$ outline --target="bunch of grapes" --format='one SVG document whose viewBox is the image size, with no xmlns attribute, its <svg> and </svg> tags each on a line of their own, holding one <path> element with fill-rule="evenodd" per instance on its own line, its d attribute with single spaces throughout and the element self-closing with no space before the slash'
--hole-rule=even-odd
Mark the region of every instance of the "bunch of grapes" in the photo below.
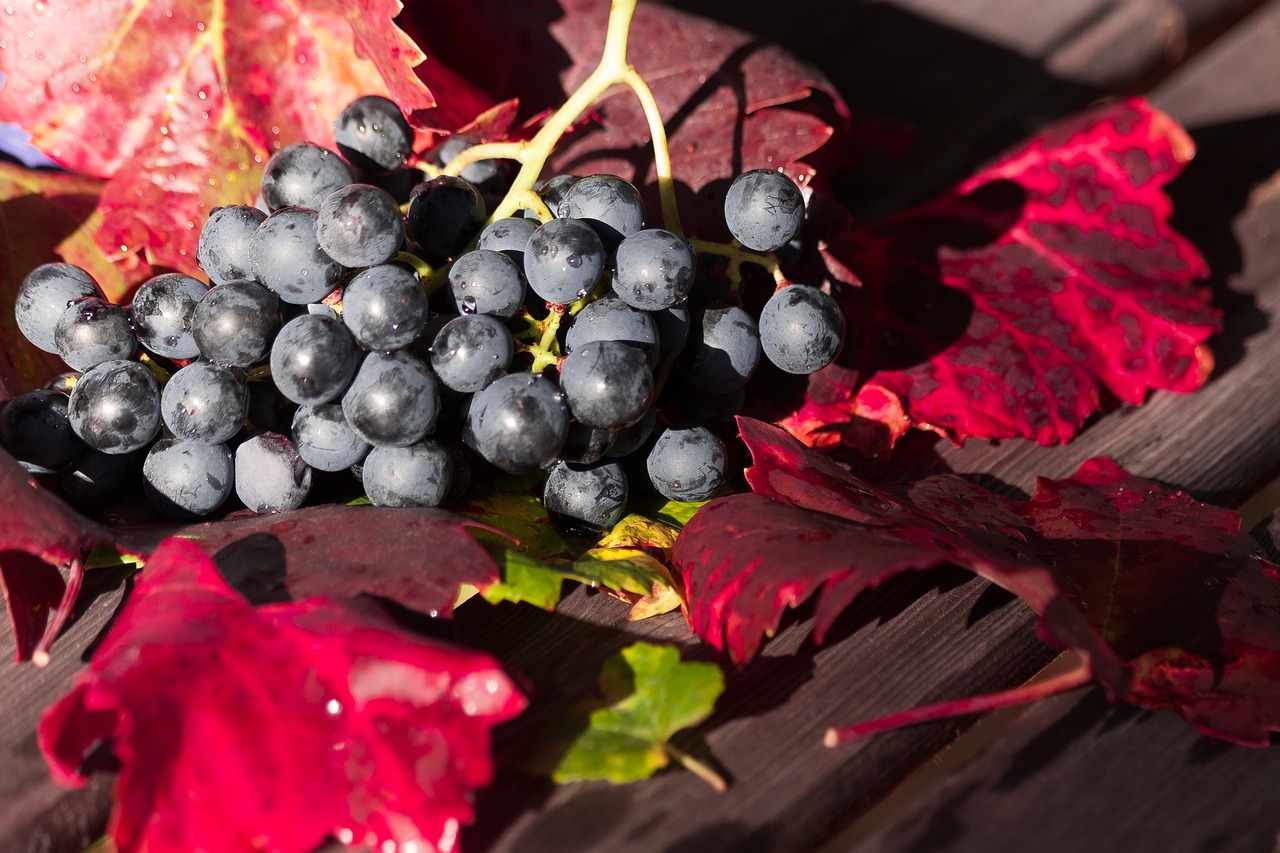
<svg viewBox="0 0 1280 853">
<path fill-rule="evenodd" d="M 17 325 L 33 345 L 59 355 L 73 371 L 8 403 L 0 414 L 0 440 L 32 473 L 57 474 L 69 499 L 99 500 L 139 469 L 148 500 L 162 513 L 179 518 L 209 516 L 235 494 L 251 511 L 276 513 L 303 505 L 314 473 L 352 470 L 372 504 L 433 507 L 455 498 L 486 465 L 513 474 L 543 473 L 546 510 L 575 530 L 602 531 L 624 514 L 631 479 L 642 477 L 669 500 L 709 498 L 726 479 L 726 447 L 708 427 L 659 416 L 660 387 L 672 372 L 713 408 L 741 393 L 763 354 L 785 372 L 810 373 L 832 361 L 842 344 L 843 318 L 831 298 L 815 287 L 792 283 L 777 289 L 756 319 L 734 300 L 689 300 L 702 276 L 693 245 L 679 233 L 648 227 L 640 193 L 616 175 L 559 176 L 538 186 L 542 215 L 489 220 L 486 196 L 501 191 L 504 172 L 491 160 L 429 179 L 412 163 L 414 133 L 394 102 L 368 96 L 349 105 L 334 122 L 338 152 L 307 142 L 283 148 L 265 165 L 259 205 L 219 207 L 202 227 L 197 258 L 212 284 L 171 272 L 144 282 L 128 306 L 111 304 L 85 270 L 68 264 L 45 264 L 22 281 L 16 308 Z M 802 193 L 782 172 L 759 170 L 737 177 L 725 198 L 726 223 L 740 247 L 769 254 L 797 238 L 805 214 Z M 444 163 L 458 152 L 457 141 L 439 147 Z"/>
</svg>

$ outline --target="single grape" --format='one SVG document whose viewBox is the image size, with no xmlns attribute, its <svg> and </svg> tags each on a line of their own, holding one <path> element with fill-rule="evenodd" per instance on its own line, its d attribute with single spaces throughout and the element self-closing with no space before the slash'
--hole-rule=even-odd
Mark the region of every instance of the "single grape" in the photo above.
<svg viewBox="0 0 1280 853">
<path fill-rule="evenodd" d="M 519 217 L 510 217 L 493 221 L 482 230 L 477 240 L 476 248 L 497 251 L 507 256 L 519 267 L 523 265 L 525 249 L 529 238 L 538 225 L 536 221 Z"/>
<path fill-rule="evenodd" d="M 202 228 L 197 249 L 197 260 L 214 285 L 252 278 L 251 248 L 254 235 L 260 225 L 266 218 L 266 213 L 260 209 L 246 205 L 231 205 L 215 208 Z"/>
<path fill-rule="evenodd" d="M 276 332 L 280 325 L 280 309 L 278 296 L 255 282 L 243 281 L 218 285 L 207 291 L 193 312 L 191 330 L 203 358 L 226 366 L 247 368 L 263 360 L 267 355 Z"/>
<path fill-rule="evenodd" d="M 143 364 L 133 361 L 116 360 L 102 363 L 92 368 L 81 376 L 72 392 L 68 406 L 68 414 L 74 432 L 91 447 L 109 453 L 126 453 L 145 446 L 157 435 L 161 422 L 160 405 L 161 391 L 155 375 Z"/>
<path fill-rule="evenodd" d="M 272 345 L 270 363 L 272 379 L 283 396 L 293 402 L 308 405 L 319 405 L 332 401 L 344 392 L 355 374 L 360 358 L 355 340 L 341 321 L 318 315 L 306 314 L 289 321 L 281 330 Z"/>
<path fill-rule="evenodd" d="M 419 337 L 429 316 L 428 297 L 413 272 L 397 264 L 383 264 L 363 270 L 351 280 L 343 291 L 343 321 L 356 340 L 369 349 L 384 351 L 404 348 Z"/>
<path fill-rule="evenodd" d="M 659 346 L 658 330 L 652 315 L 629 306 L 613 294 L 608 294 L 590 303 L 574 317 L 565 338 L 566 349 L 570 352 L 592 341 L 601 340 L 611 340 L 626 344 L 643 352 L 651 369 L 657 365 Z"/>
<path fill-rule="evenodd" d="M 776 291 L 761 311 L 759 323 L 760 340 L 763 352 L 770 361 L 784 371 L 794 374 L 811 374 L 824 367 L 836 357 L 842 345 L 844 332 L 843 315 L 833 299 L 815 287 L 797 284 Z"/>
<path fill-rule="evenodd" d="M 398 204 L 387 191 L 365 184 L 352 184 L 336 189 L 325 197 L 317 212 L 316 233 L 318 244 L 325 254 L 346 267 L 368 267 L 388 261 L 398 252 L 404 241 L 404 225 Z"/>
<path fill-rule="evenodd" d="M 757 325 L 748 313 L 739 306 L 709 306 L 691 330 L 690 343 L 676 364 L 682 375 L 694 388 L 713 393 L 733 391 L 745 385 L 757 366 L 761 350 Z"/>
<path fill-rule="evenodd" d="M 506 254 L 491 249 L 477 248 L 458 257 L 449 270 L 448 277 L 451 294 L 460 312 L 467 314 L 486 314 L 509 319 L 518 312 L 525 298 L 525 283 L 517 263 Z"/>
<path fill-rule="evenodd" d="M 730 232 L 744 247 L 757 252 L 772 252 L 793 240 L 799 234 L 804 218 L 804 201 L 800 189 L 787 175 L 775 170 L 760 169 L 742 173 L 732 183 L 725 198 L 725 219 Z"/>
<path fill-rule="evenodd" d="M 550 303 L 567 304 L 587 296 L 596 285 L 605 267 L 606 257 L 603 245 L 596 233 L 587 223 L 576 219 L 557 219 L 544 224 L 533 232 L 526 246 L 524 264 L 529 287 L 540 297 Z"/>
<path fill-rule="evenodd" d="M 554 215 L 568 190 L 582 178 L 578 176 L 569 174 L 559 174 L 536 184 L 534 189 L 548 209 L 549 209 Z M 537 215 L 526 209 L 525 214 L 536 219 Z"/>
<path fill-rule="evenodd" d="M 345 272 L 344 267 L 321 249 L 316 230 L 318 213 L 314 210 L 295 207 L 277 209 L 263 222 L 254 236 L 250 254 L 255 279 L 286 302 L 299 305 L 320 301 L 338 287 Z"/>
<path fill-rule="evenodd" d="M 210 288 L 195 278 L 177 273 L 169 273 L 153 277 L 139 287 L 129 308 L 135 334 L 142 345 L 155 354 L 172 359 L 189 359 L 199 357 L 200 351 L 191 330 L 195 307 Z"/>
<path fill-rule="evenodd" d="M 543 489 L 543 503 L 550 517 L 571 533 L 584 534 L 599 534 L 612 528 L 625 515 L 628 493 L 627 477 L 619 462 L 606 462 L 589 465 L 578 465 L 559 461 L 550 469 Z"/>
<path fill-rule="evenodd" d="M 654 381 L 643 352 L 619 342 L 610 340 L 591 341 L 572 350 L 561 365 L 559 379 L 570 410 L 576 420 L 587 425 L 611 430 L 627 427 L 639 421 L 649 408 L 653 397 Z"/>
<path fill-rule="evenodd" d="M 66 468 L 86 446 L 75 434 L 68 417 L 68 396 L 55 391 L 42 389 L 22 394 L 5 403 L 0 410 L 0 444 L 31 474 L 46 474 Z"/>
<path fill-rule="evenodd" d="M 19 284 L 15 307 L 15 318 L 20 331 L 27 340 L 44 352 L 59 353 L 54 336 L 59 319 L 69 304 L 80 299 L 103 296 L 92 276 L 80 267 L 65 263 L 46 263 L 35 268 Z"/>
<path fill-rule="evenodd" d="M 477 314 L 459 317 L 446 324 L 436 336 L 431 353 L 431 365 L 441 383 L 452 390 L 465 393 L 477 392 L 505 374 L 514 356 L 515 344 L 511 334 L 501 321 L 488 315 Z"/>
<path fill-rule="evenodd" d="M 440 408 L 440 397 L 437 380 L 421 360 L 403 350 L 390 353 L 370 353 L 365 359 L 341 402 L 343 413 L 354 431 L 369 444 L 377 446 L 405 446 L 415 443 L 433 430 Z"/>
<path fill-rule="evenodd" d="M 319 145 L 304 142 L 285 147 L 273 154 L 265 166 L 261 181 L 261 193 L 270 211 L 275 211 L 288 207 L 317 209 L 326 195 L 341 186 L 355 182 L 350 166 L 336 153 Z"/>
<path fill-rule="evenodd" d="M 565 441 L 568 423 L 568 411 L 559 389 L 546 378 L 522 372 L 500 378 L 472 397 L 463 436 L 468 446 L 489 462 L 504 471 L 515 474 L 529 473 L 554 457 Z"/>
<path fill-rule="evenodd" d="M 417 506 L 434 507 L 443 503 L 450 490 L 452 475 L 452 454 L 436 441 L 426 440 L 406 447 L 374 447 L 363 462 L 361 476 L 364 489 L 371 502 L 376 506 L 407 507 Z"/>
<path fill-rule="evenodd" d="M 666 498 L 677 501 L 697 501 L 709 499 L 725 480 L 727 461 L 724 445 L 716 435 L 703 427 L 687 426 L 667 429 L 658 439 L 649 453 L 646 464 L 651 483 Z"/>
<path fill-rule="evenodd" d="M 475 187 L 461 178 L 443 175 L 415 186 L 410 198 L 407 219 L 408 233 L 419 246 L 430 263 L 437 264 L 459 255 L 484 224 L 487 215 L 484 201 Z"/>
<path fill-rule="evenodd" d="M 308 465 L 315 469 L 330 472 L 342 470 L 360 462 L 370 450 L 370 445 L 358 436 L 348 423 L 339 403 L 315 406 L 300 406 L 294 415 L 292 427 L 292 437 L 299 454 Z"/>
<path fill-rule="evenodd" d="M 271 513 L 288 511 L 300 507 L 305 500 L 311 487 L 312 471 L 302 459 L 292 442 L 285 436 L 273 433 L 262 433 L 240 444 L 235 453 L 235 488 L 237 495 L 247 508 L 258 513 Z"/>
<path fill-rule="evenodd" d="M 206 444 L 162 438 L 152 446 L 143 465 L 143 487 L 148 500 L 156 510 L 167 517 L 179 520 L 204 517 L 216 511 L 230 495 L 234 487 L 235 472 L 231 452 L 225 444 Z"/>
<path fill-rule="evenodd" d="M 66 307 L 55 326 L 55 342 L 60 356 L 73 370 L 85 371 L 102 362 L 131 358 L 137 349 L 137 340 L 133 332 L 128 310 L 96 297 L 86 297 Z"/>
<path fill-rule="evenodd" d="M 377 169 L 394 170 L 402 167 L 413 150 L 414 133 L 399 106 L 383 96 L 369 95 L 358 98 L 342 109 L 334 123 L 334 138 L 340 152 L 352 163 L 362 169 Z"/>
<path fill-rule="evenodd" d="M 249 410 L 249 393 L 241 376 L 229 369 L 211 362 L 198 361 L 187 365 L 171 375 L 161 394 L 161 412 L 165 425 L 177 438 L 194 443 L 216 445 L 229 441 L 243 426 Z"/>
<path fill-rule="evenodd" d="M 696 259 L 693 247 L 684 237 L 662 229 L 645 229 L 626 237 L 617 248 L 613 289 L 622 300 L 633 307 L 647 311 L 657 311 L 685 302 L 693 285 Z"/>
<path fill-rule="evenodd" d="M 564 194 L 556 209 L 558 218 L 572 218 L 585 220 L 596 230 L 605 246 L 612 250 L 625 238 L 640 231 L 644 227 L 645 215 L 644 204 L 637 189 L 626 180 L 614 175 L 600 174 L 581 179 L 573 183 Z"/>
</svg>

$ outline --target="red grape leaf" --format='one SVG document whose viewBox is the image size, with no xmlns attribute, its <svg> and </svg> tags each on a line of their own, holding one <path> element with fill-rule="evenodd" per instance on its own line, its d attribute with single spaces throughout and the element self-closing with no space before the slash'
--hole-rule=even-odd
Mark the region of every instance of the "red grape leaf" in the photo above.
<svg viewBox="0 0 1280 853">
<path fill-rule="evenodd" d="M 157 550 L 105 641 L 70 692 L 46 712 L 39 729 L 40 744 L 58 781 L 77 784 L 85 754 L 95 741 L 111 739 L 123 766 L 116 784 L 116 806 L 109 831 L 120 851 L 252 850 L 311 851 L 329 835 L 377 848 L 390 841 L 400 850 L 451 850 L 460 826 L 472 820 L 471 790 L 490 782 L 489 728 L 520 713 L 526 701 L 489 656 L 407 634 L 370 605 L 320 599 L 254 608 L 227 586 L 213 564 L 194 543 L 172 538 Z"/>
<path fill-rule="evenodd" d="M 1050 128 L 1019 150 L 988 166 L 941 198 L 877 224 L 843 233 L 826 248 L 834 269 L 855 271 L 862 285 L 837 287 L 837 297 L 854 331 L 838 363 L 811 380 L 807 403 L 784 424 L 807 443 L 824 446 L 843 442 L 870 451 L 884 450 L 910 426 L 935 430 L 955 440 L 1020 436 L 1045 444 L 1065 442 L 1111 395 L 1127 403 L 1141 403 L 1148 389 L 1195 390 L 1206 380 L 1214 363 L 1204 341 L 1221 326 L 1207 291 L 1192 285 L 1208 273 L 1199 252 L 1167 224 L 1172 207 L 1162 189 L 1192 156 L 1193 144 L 1178 124 L 1140 99 L 1100 107 Z"/>
<path fill-rule="evenodd" d="M 635 11 L 628 41 L 628 58 L 651 87 L 666 125 L 673 173 L 679 185 L 681 218 L 687 233 L 710 238 L 728 236 L 723 223 L 723 195 L 734 175 L 753 168 L 784 168 L 806 188 L 815 174 L 814 164 L 806 162 L 848 120 L 848 112 L 832 85 L 819 73 L 778 48 L 732 28 L 661 5 L 641 3 Z M 593 70 L 601 55 L 610 6 L 595 0 L 474 0 L 462 3 L 437 3 L 407 13 L 421 16 L 421 24 L 405 23 L 430 54 L 496 98 L 517 97 L 527 113 L 560 104 Z M 563 138 L 544 173 L 613 173 L 632 181 L 645 192 L 651 223 L 658 224 L 658 202 L 648 126 L 638 102 L 629 91 L 618 87 L 594 108 L 590 120 Z M 440 33 L 485 32 L 485 51 L 476 51 L 467 39 L 439 38 Z"/>
<path fill-rule="evenodd" d="M 498 567 L 486 550 L 466 531 L 470 528 L 492 529 L 446 510 L 326 505 L 278 515 L 254 515 L 204 523 L 177 531 L 180 536 L 195 540 L 218 564 L 227 580 L 253 603 L 277 602 L 314 596 L 351 597 L 361 593 L 377 595 L 431 616 L 449 615 L 461 584 L 483 586 L 498 581 Z"/>
<path fill-rule="evenodd" d="M 1030 501 L 1010 501 L 954 475 L 937 476 L 896 488 L 866 484 L 776 427 L 742 418 L 739 427 L 754 459 L 746 477 L 755 493 L 712 501 L 687 525 L 677 543 L 673 567 L 685 578 L 689 624 L 705 641 L 744 662 L 785 611 L 818 592 L 814 631 L 818 639 L 857 594 L 904 570 L 949 563 L 963 566 L 1020 596 L 1040 615 L 1040 635 L 1052 645 L 1078 649 L 1113 698 L 1145 706 L 1173 708 L 1205 732 L 1241 743 L 1264 744 L 1280 724 L 1280 575 L 1239 528 L 1235 513 L 1201 504 L 1184 494 L 1131 475 L 1107 459 L 1090 460 L 1068 480 L 1040 480 Z"/>
<path fill-rule="evenodd" d="M 198 226 L 215 206 L 252 202 L 263 162 L 275 148 L 306 139 L 332 146 L 332 120 L 347 102 L 363 94 L 387 94 L 408 111 L 434 106 L 433 96 L 411 71 L 423 56 L 390 21 L 399 10 L 398 0 L 306 0 L 297 4 L 269 0 L 184 0 L 161 4 L 112 0 L 84 5 L 70 17 L 59 4 L 20 3 L 0 19 L 0 71 L 6 76 L 0 120 L 16 122 L 32 132 L 34 145 L 66 168 L 107 180 L 98 209 L 104 220 L 93 236 L 109 257 L 119 258 L 144 249 L 151 262 L 194 272 Z"/>
<path fill-rule="evenodd" d="M 8 453 L 0 451 L 0 492 L 9 506 L 0 515 L 0 579 L 15 640 L 18 662 L 33 656 L 38 663 L 46 662 L 49 647 L 71 612 L 83 578 L 83 558 L 97 544 L 115 544 L 109 531 L 77 514 L 37 483 Z"/>
<path fill-rule="evenodd" d="M 33 170 L 0 161 L 0 238 L 6 248 L 0 255 L 0 303 L 10 308 L 15 303 L 17 290 L 26 274 L 42 263 L 62 261 L 79 265 L 92 275 L 109 298 L 120 301 L 130 282 L 151 272 L 139 258 L 118 267 L 105 259 L 90 237 L 101 223 L 101 216 L 94 211 L 103 182 L 52 170 Z M 26 343 L 18 330 L 12 309 L 0 312 L 0 340 L 10 344 L 0 349 L 0 400 L 18 395 L 22 389 L 38 386 L 67 368 L 56 355 L 43 353 Z"/>
</svg>

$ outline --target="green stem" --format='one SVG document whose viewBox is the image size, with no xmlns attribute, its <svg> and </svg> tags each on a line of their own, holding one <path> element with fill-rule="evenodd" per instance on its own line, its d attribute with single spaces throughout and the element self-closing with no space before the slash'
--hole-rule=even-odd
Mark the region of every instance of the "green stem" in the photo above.
<svg viewBox="0 0 1280 853">
<path fill-rule="evenodd" d="M 696 759 L 669 741 L 662 744 L 668 755 L 707 784 L 718 793 L 723 793 L 727 790 L 728 784 L 725 778 L 708 765 Z"/>
<path fill-rule="evenodd" d="M 698 254 L 725 257 L 728 261 L 726 274 L 735 292 L 742 282 L 741 267 L 746 262 L 762 268 L 772 276 L 778 289 L 789 286 L 791 282 L 787 279 L 775 257 L 746 250 L 735 240 L 730 243 L 725 243 L 692 238 L 691 243 Z"/>
</svg>

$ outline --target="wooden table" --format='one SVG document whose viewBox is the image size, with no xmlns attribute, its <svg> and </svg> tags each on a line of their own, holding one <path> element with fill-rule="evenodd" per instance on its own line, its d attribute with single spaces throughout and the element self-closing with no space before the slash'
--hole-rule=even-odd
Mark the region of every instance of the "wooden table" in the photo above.
<svg viewBox="0 0 1280 853">
<path fill-rule="evenodd" d="M 1054 654 L 1035 639 L 1033 613 L 964 573 L 943 570 L 902 579 L 858 600 L 818 649 L 804 619 L 789 622 L 753 663 L 734 673 L 712 719 L 681 745 L 716 763 L 734 783 L 723 796 L 681 771 L 625 787 L 588 783 L 556 788 L 507 773 L 479 797 L 479 822 L 463 836 L 465 851 L 657 851 L 1208 850 L 1272 851 L 1280 846 L 1280 750 L 1239 748 L 1203 737 L 1171 714 L 1108 707 L 1099 690 L 1081 690 L 1006 716 L 981 739 L 960 737 L 971 720 L 925 725 L 833 749 L 821 746 L 825 727 L 923 703 L 1016 686 L 1050 663 Z M 1172 188 L 1179 226 L 1209 257 L 1216 303 L 1226 311 L 1226 331 L 1212 342 L 1219 364 L 1210 384 L 1193 396 L 1155 394 L 1147 405 L 1104 414 L 1066 447 L 1041 448 L 1017 441 L 926 449 L 915 472 L 949 470 L 978 475 L 1006 495 L 1029 492 L 1036 475 L 1067 476 L 1087 457 L 1107 454 L 1135 473 L 1175 485 L 1213 503 L 1238 507 L 1280 471 L 1280 331 L 1272 321 L 1280 301 L 1280 0 L 845 0 L 744 0 L 736 4 L 688 0 L 675 4 L 765 35 L 822 67 L 858 112 L 902 121 L 918 128 L 917 153 L 842 188 L 856 216 L 870 217 L 922 198 L 1040 125 L 1106 95 L 1142 92 L 1189 128 L 1200 154 Z M 109 776 L 80 791 L 62 791 L 49 782 L 32 734 L 40 709 L 61 691 L 121 599 L 123 583 L 98 576 L 48 670 L 12 666 L 0 672 L 0 852 L 78 851 L 101 834 L 109 807 Z M 588 692 L 603 659 L 639 637 L 678 643 L 692 656 L 706 658 L 677 614 L 629 625 L 613 601 L 579 590 L 568 597 L 556 619 L 528 607 L 504 606 L 501 621 L 467 603 L 455 617 L 461 640 L 492 650 L 544 687 L 526 716 L 498 734 L 498 756 L 513 752 L 549 707 Z M 13 656 L 6 636 L 0 658 Z"/>
</svg>

